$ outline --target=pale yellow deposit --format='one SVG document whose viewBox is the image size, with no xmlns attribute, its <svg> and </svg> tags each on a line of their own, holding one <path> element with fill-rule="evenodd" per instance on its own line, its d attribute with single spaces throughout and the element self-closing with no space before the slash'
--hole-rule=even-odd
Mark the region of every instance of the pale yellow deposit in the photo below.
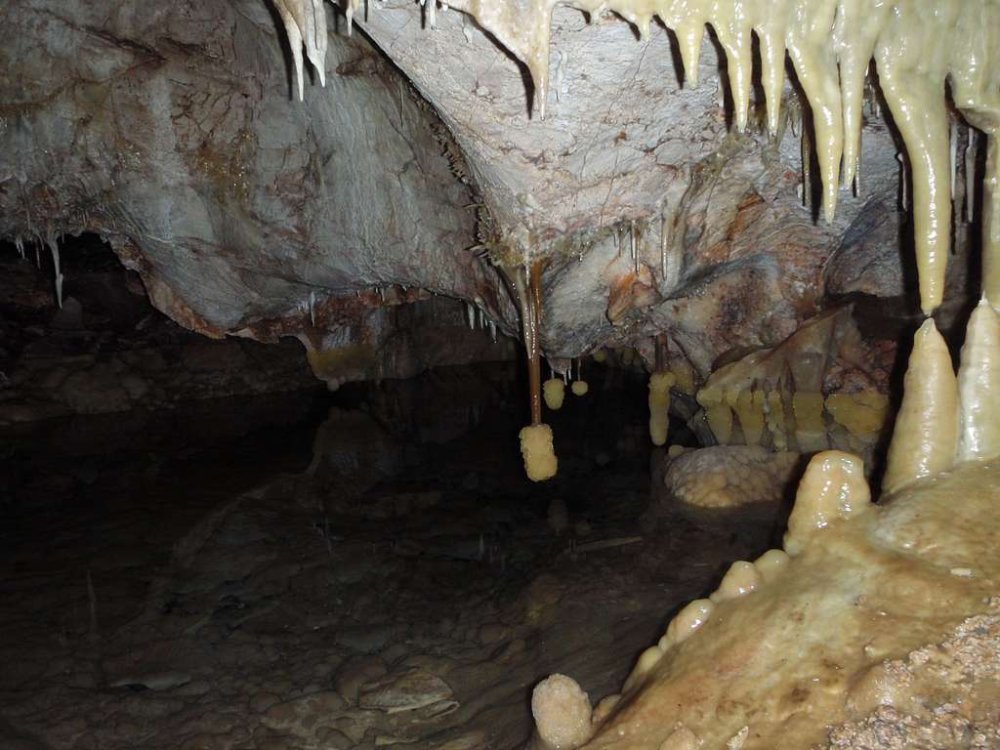
<svg viewBox="0 0 1000 750">
<path fill-rule="evenodd" d="M 546 405 L 550 410 L 559 410 L 563 406 L 565 395 L 565 385 L 562 379 L 553 377 L 545 381 L 543 385 L 543 398 Z"/>
<path fill-rule="evenodd" d="M 526 473 L 529 479 L 536 482 L 549 479 L 557 474 L 558 462 L 554 451 L 552 430 L 547 424 L 525 426 L 519 433 L 521 451 Z"/>
<path fill-rule="evenodd" d="M 649 380 L 649 393 L 648 397 L 649 415 L 649 430 L 652 443 L 656 446 L 662 446 L 666 444 L 669 426 L 670 388 L 675 384 L 675 377 L 672 373 L 660 371 L 652 373 Z"/>
<path fill-rule="evenodd" d="M 916 333 L 908 369 L 904 381 L 904 397 L 896 421 L 887 459 L 887 467 L 883 483 L 886 492 L 892 492 L 917 479 L 935 474 L 950 467 L 955 460 L 958 434 L 958 388 L 949 350 L 930 317 Z"/>
<path fill-rule="evenodd" d="M 585 749 L 658 750 L 681 728 L 698 743 L 692 747 L 721 750 L 747 726 L 743 750 L 805 750 L 825 746 L 831 727 L 870 716 L 887 693 L 899 708 L 931 721 L 934 708 L 957 700 L 974 719 L 996 711 L 1000 694 L 996 677 L 949 683 L 880 679 L 874 691 L 866 675 L 894 675 L 893 660 L 904 660 L 912 651 L 948 641 L 967 619 L 981 614 L 1000 621 L 1000 600 L 995 599 L 1000 578 L 1000 533 L 995 520 L 1000 497 L 1000 461 L 967 463 L 946 474 L 914 484 L 885 507 L 870 505 L 862 474 L 844 468 L 845 454 L 829 453 L 818 456 L 813 465 L 816 474 L 802 486 L 790 541 L 798 551 L 791 559 L 776 550 L 753 563 L 738 563 L 712 599 L 693 602 L 676 617 L 655 651 L 642 656 L 624 694 Z M 927 705 L 928 685 L 934 683 L 933 700 Z M 834 492 L 820 490 L 829 483 Z"/>
</svg>

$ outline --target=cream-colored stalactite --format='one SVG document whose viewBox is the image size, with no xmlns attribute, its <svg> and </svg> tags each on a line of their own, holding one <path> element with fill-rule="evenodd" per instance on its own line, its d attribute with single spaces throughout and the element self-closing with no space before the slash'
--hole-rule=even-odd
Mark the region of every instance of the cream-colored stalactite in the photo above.
<svg viewBox="0 0 1000 750">
<path fill-rule="evenodd" d="M 887 467 L 882 486 L 888 492 L 893 492 L 918 479 L 945 471 L 953 465 L 958 444 L 958 386 L 947 345 L 935 326 L 933 319 L 928 318 L 916 333 L 904 381 L 904 396 L 896 421 L 887 457 Z"/>
<path fill-rule="evenodd" d="M 947 262 L 950 251 L 951 211 L 950 123 L 945 100 L 945 80 L 948 71 L 946 46 L 933 38 L 934 27 L 928 18 L 926 25 L 900 22 L 891 25 L 875 51 L 881 88 L 907 149 L 912 177 L 912 206 L 916 257 L 920 287 L 921 308 L 929 315 L 942 301 Z M 948 3 L 936 4 L 934 8 L 904 11 L 910 19 L 925 20 L 925 16 L 943 12 Z"/>
<path fill-rule="evenodd" d="M 976 2 L 963 4 L 952 36 L 960 42 L 952 48 L 953 59 L 949 73 L 949 86 L 952 100 L 968 122 L 987 134 L 987 155 L 983 186 L 982 214 L 983 290 L 996 310 L 1000 304 L 1000 173 L 1000 149 L 996 140 L 1000 132 L 1000 65 L 997 60 L 1000 49 L 1000 3 L 994 2 Z M 974 206 L 970 190 L 968 204 Z"/>
<path fill-rule="evenodd" d="M 816 392 L 803 391 L 792 394 L 793 411 L 795 422 L 795 436 L 798 448 L 802 452 L 813 452 L 828 448 L 826 430 L 823 416 L 824 402 L 822 393 Z"/>
<path fill-rule="evenodd" d="M 672 373 L 663 371 L 651 373 L 649 384 L 648 404 L 649 410 L 649 430 L 652 443 L 656 446 L 662 446 L 666 444 L 669 428 L 670 388 L 674 385 L 675 377 Z"/>
<path fill-rule="evenodd" d="M 874 3 L 869 0 L 840 0 L 834 31 L 834 43 L 839 65 L 844 137 L 843 146 L 843 185 L 850 186 L 858 176 L 861 151 L 862 113 L 864 103 L 866 78 L 879 32 L 889 11 L 889 2 Z"/>
<path fill-rule="evenodd" d="M 948 81 L 956 106 L 972 124 L 990 134 L 984 208 L 985 290 L 992 300 L 1000 300 L 1000 213 L 996 135 L 1000 120 L 1000 4 L 995 0 L 654 0 L 453 0 L 448 6 L 467 13 L 528 66 L 535 84 L 534 106 L 543 115 L 548 95 L 550 29 L 552 10 L 561 4 L 593 14 L 611 11 L 632 22 L 645 36 L 655 15 L 677 33 L 686 76 L 693 83 L 697 81 L 699 55 L 706 24 L 712 25 L 727 56 L 736 128 L 746 126 L 752 79 L 751 31 L 758 33 L 761 55 L 761 80 L 767 103 L 769 129 L 777 130 L 785 50 L 790 55 L 812 110 L 825 213 L 832 218 L 841 181 L 850 182 L 856 174 L 860 148 L 861 107 L 868 59 L 875 58 L 882 88 L 906 145 L 913 172 L 913 212 L 922 309 L 928 314 L 941 303 L 950 241 L 951 210 L 949 124 L 944 88 Z M 301 97 L 303 82 L 302 46 L 323 81 L 327 26 L 321 0 L 273 0 L 288 35 Z M 343 0 L 349 25 L 360 0 Z"/>
<path fill-rule="evenodd" d="M 803 89 L 811 106 L 814 131 L 814 142 L 823 190 L 823 204 L 827 221 L 833 220 L 840 182 L 840 166 L 843 149 L 843 113 L 834 46 L 830 42 L 837 5 L 836 0 L 797 0 L 786 41 L 788 51 Z"/>
<path fill-rule="evenodd" d="M 746 445 L 760 445 L 762 441 L 765 427 L 765 392 L 759 389 L 741 395 L 738 405 L 740 419 Z"/>
<path fill-rule="evenodd" d="M 958 461 L 985 459 L 1000 456 L 1000 319 L 984 297 L 971 315 L 966 334 L 966 339 L 961 352 L 961 364 L 958 374 L 959 414 Z"/>
<path fill-rule="evenodd" d="M 994 63 L 1000 51 L 1000 4 L 995 0 L 697 0 L 453 0 L 448 6 L 469 14 L 529 67 L 535 86 L 534 105 L 543 116 L 548 95 L 550 22 L 554 6 L 567 5 L 593 14 L 612 11 L 634 23 L 644 36 L 654 15 L 676 31 L 686 76 L 694 84 L 698 78 L 698 60 L 706 23 L 713 27 L 728 59 L 736 128 L 746 127 L 752 76 L 751 31 L 760 38 L 761 76 L 771 132 L 778 130 L 785 50 L 789 53 L 812 110 L 826 217 L 833 217 L 843 168 L 844 183 L 854 179 L 858 165 L 864 80 L 870 58 L 876 59 L 882 87 L 908 150 L 913 172 L 913 212 L 922 309 L 928 314 L 941 303 L 950 241 L 951 202 L 948 117 L 945 102 L 945 80 L 950 82 L 954 102 L 972 124 L 991 135 L 983 205 L 985 290 L 992 300 L 1000 300 L 1000 218 L 1000 192 L 997 188 L 997 129 L 1000 125 L 1000 66 Z M 321 0 L 274 0 L 291 45 L 300 99 L 303 91 L 302 46 L 323 82 L 327 26 Z M 349 27 L 360 0 L 343 0 Z"/>
<path fill-rule="evenodd" d="M 300 101 L 304 98 L 304 76 L 302 50 L 304 45 L 306 52 L 306 56 L 318 74 L 321 84 L 325 86 L 325 57 L 328 43 L 326 16 L 322 0 L 272 0 L 284 26 L 292 55 L 296 76 L 298 96 Z"/>
<path fill-rule="evenodd" d="M 776 135 L 780 127 L 781 99 L 784 91 L 785 77 L 785 37 L 788 0 L 776 0 L 771 4 L 770 12 L 758 6 L 758 16 L 754 21 L 754 29 L 758 35 L 760 59 L 760 80 L 765 99 L 768 129 L 772 135 Z"/>
<path fill-rule="evenodd" d="M 777 130 L 784 54 L 787 50 L 813 111 L 816 153 L 820 167 L 825 215 L 832 219 L 842 178 L 849 184 L 856 176 L 860 150 L 861 114 L 865 76 L 870 58 L 876 59 L 883 88 L 909 152 L 914 175 L 913 195 L 916 253 L 920 273 L 921 307 L 928 313 L 940 305 L 950 242 L 950 179 L 945 79 L 961 92 L 955 103 L 981 128 L 1000 117 L 998 86 L 1000 67 L 992 63 L 1000 52 L 1000 9 L 996 0 L 898 0 L 892 3 L 882 0 L 705 0 L 535 0 L 519 12 L 497 13 L 495 6 L 512 6 L 495 0 L 457 0 L 455 7 L 469 6 L 474 15 L 489 8 L 488 20 L 477 19 L 501 38 L 514 36 L 513 26 L 543 24 L 547 28 L 518 34 L 519 49 L 513 49 L 537 76 L 536 90 L 541 108 L 547 88 L 548 30 L 552 6 L 563 3 L 589 12 L 615 11 L 645 30 L 654 14 L 677 32 L 686 75 L 693 82 L 697 82 L 698 59 L 705 23 L 712 25 L 728 57 L 736 127 L 745 128 L 752 71 L 750 31 L 757 31 L 761 52 L 761 79 L 767 102 L 769 129 Z M 992 271 L 1000 254 L 1000 230 L 986 233 L 987 267 Z M 1000 299 L 1000 272 L 991 276 L 986 290 Z M 997 201 L 986 204 L 987 220 Z M 503 16 L 503 23 L 496 29 L 489 24 Z"/>
</svg>

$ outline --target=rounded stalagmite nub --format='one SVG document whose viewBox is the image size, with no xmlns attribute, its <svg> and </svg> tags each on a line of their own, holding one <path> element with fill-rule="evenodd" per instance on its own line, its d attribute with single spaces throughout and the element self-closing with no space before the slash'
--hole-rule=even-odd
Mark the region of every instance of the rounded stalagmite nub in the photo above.
<svg viewBox="0 0 1000 750">
<path fill-rule="evenodd" d="M 592 735 L 591 708 L 589 697 L 572 678 L 559 674 L 553 674 L 538 684 L 534 689 L 531 701 L 531 709 L 536 725 L 536 746 L 547 750 L 574 750 L 587 742 Z"/>
<path fill-rule="evenodd" d="M 763 577 L 753 563 L 745 561 L 737 561 L 731 565 L 717 589 L 710 596 L 710 600 L 717 604 L 731 599 L 735 599 L 755 591 L 763 582 Z"/>
<path fill-rule="evenodd" d="M 688 603 L 669 623 L 665 634 L 658 642 L 659 648 L 664 652 L 685 641 L 706 623 L 714 611 L 715 604 L 710 599 L 699 599 Z"/>
<path fill-rule="evenodd" d="M 799 554 L 817 532 L 838 521 L 848 520 L 868 511 L 871 507 L 871 493 L 864 474 L 864 465 L 862 459 L 852 454 L 838 451 L 827 451 L 818 454 L 811 460 L 799 485 L 793 510 L 789 520 L 784 544 L 786 552 L 793 556 Z"/>
</svg>

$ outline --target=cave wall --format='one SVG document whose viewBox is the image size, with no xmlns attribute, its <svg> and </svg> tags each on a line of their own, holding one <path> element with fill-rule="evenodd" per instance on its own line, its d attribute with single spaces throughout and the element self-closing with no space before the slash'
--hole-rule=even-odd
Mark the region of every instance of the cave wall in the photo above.
<svg viewBox="0 0 1000 750">
<path fill-rule="evenodd" d="M 357 318 L 357 307 L 378 307 L 388 289 L 391 301 L 425 299 L 436 293 L 480 301 L 483 309 L 497 308 L 496 279 L 468 249 L 475 237 L 472 193 L 457 164 L 447 131 L 392 66 L 359 36 L 330 35 L 328 91 L 310 87 L 305 104 L 291 102 L 287 45 L 279 38 L 270 6 L 249 0 L 240 2 L 146 4 L 134 2 L 86 3 L 31 2 L 5 5 L 0 18 L 9 35 L 0 68 L 0 236 L 51 243 L 62 233 L 95 232 L 111 242 L 127 267 L 140 271 L 154 304 L 184 325 L 212 336 L 234 333 L 268 340 L 285 333 L 310 333 L 319 347 L 323 334 L 308 330 L 317 319 Z"/>
</svg>

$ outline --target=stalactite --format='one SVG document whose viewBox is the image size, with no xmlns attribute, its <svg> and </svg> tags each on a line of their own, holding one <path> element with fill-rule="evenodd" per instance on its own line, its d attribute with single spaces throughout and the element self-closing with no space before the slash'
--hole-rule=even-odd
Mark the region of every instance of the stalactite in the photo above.
<svg viewBox="0 0 1000 750">
<path fill-rule="evenodd" d="M 57 241 L 53 236 L 47 238 L 46 242 L 50 250 L 54 268 L 54 285 L 58 306 L 61 310 L 63 306 L 63 286 L 64 278 L 61 272 L 60 253 Z"/>
<path fill-rule="evenodd" d="M 540 351 L 540 337 L 542 306 L 541 301 L 541 279 L 544 261 L 538 259 L 529 268 L 519 267 L 510 274 L 521 312 L 523 338 L 528 362 L 530 424 L 520 431 L 521 450 L 527 476 L 533 481 L 545 481 L 556 474 L 558 465 L 554 451 L 552 431 L 549 426 L 542 423 L 542 397 Z"/>
</svg>

